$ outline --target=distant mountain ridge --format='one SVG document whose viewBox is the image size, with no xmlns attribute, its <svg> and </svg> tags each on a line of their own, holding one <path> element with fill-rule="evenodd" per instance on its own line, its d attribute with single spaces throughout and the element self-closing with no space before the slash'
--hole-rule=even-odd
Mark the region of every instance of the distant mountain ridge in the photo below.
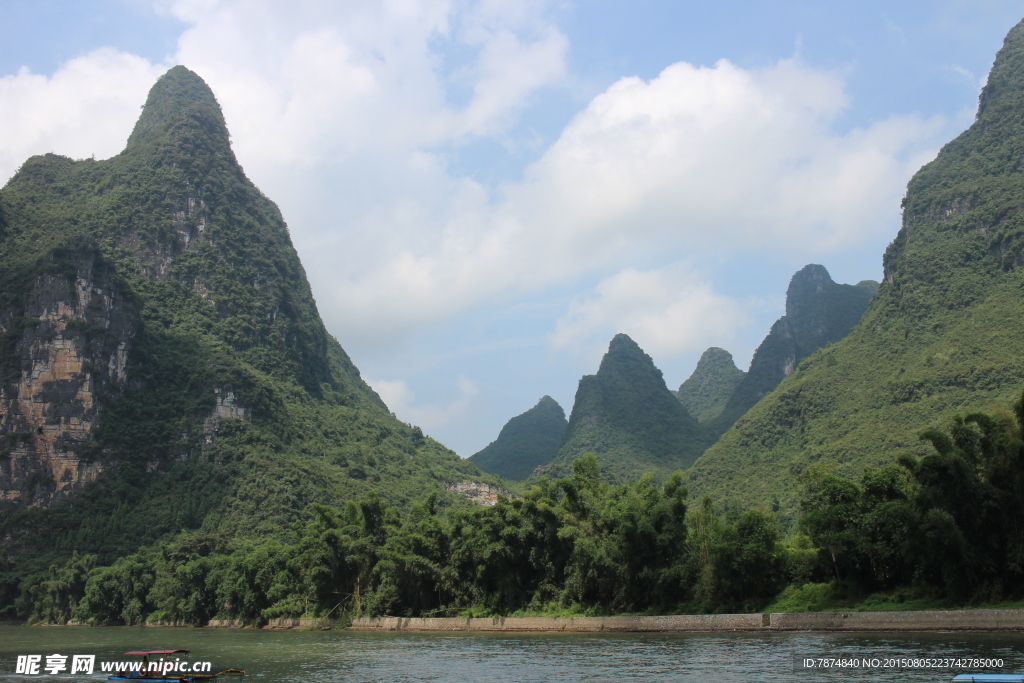
<svg viewBox="0 0 1024 683">
<path fill-rule="evenodd" d="M 860 319 L 878 285 L 871 280 L 852 285 L 836 284 L 822 265 L 810 264 L 794 274 L 787 289 L 786 314 L 778 320 L 755 353 L 748 373 L 738 370 L 729 351 L 715 347 L 706 350 L 689 378 L 674 393 L 666 389 L 662 375 L 653 362 L 627 335 L 619 334 L 612 341 L 597 373 L 581 378 L 569 423 L 560 447 L 554 443 L 555 421 L 548 426 L 546 447 L 514 445 L 529 442 L 540 428 L 532 410 L 509 421 L 496 441 L 470 459 L 483 470 L 512 479 L 525 479 L 539 466 L 545 466 L 544 475 L 559 476 L 567 473 L 570 461 L 591 450 L 597 454 L 608 476 L 627 481 L 652 470 L 661 475 L 689 466 L 724 431 L 794 371 L 798 363 L 819 348 L 844 338 Z M 679 408 L 666 398 L 674 395 Z"/>
<path fill-rule="evenodd" d="M 746 376 L 745 372 L 736 367 L 731 353 L 718 347 L 711 347 L 703 353 L 690 377 L 680 386 L 676 394 L 690 415 L 702 423 L 708 422 L 717 418 L 725 407 L 736 388 Z"/>
<path fill-rule="evenodd" d="M 927 453 L 917 436 L 924 428 L 945 426 L 952 415 L 990 409 L 993 404 L 1012 405 L 1024 386 L 1024 302 L 1024 176 L 1020 159 L 1024 158 L 1024 21 L 1010 31 L 982 91 L 976 121 L 913 176 L 905 195 L 902 228 L 883 256 L 884 279 L 859 325 L 842 341 L 811 354 L 779 388 L 754 407 L 699 459 L 690 472 L 690 490 L 743 504 L 760 504 L 777 495 L 783 509 L 794 510 L 798 475 L 812 463 L 832 464 L 840 475 L 859 477 L 865 467 L 891 462 L 900 452 Z"/>
<path fill-rule="evenodd" d="M 715 439 L 792 373 L 802 360 L 818 349 L 843 339 L 860 320 L 878 286 L 877 282 L 866 280 L 854 285 L 835 283 L 824 266 L 810 263 L 792 276 L 786 295 L 786 314 L 774 323 L 769 333 L 755 351 L 749 369 L 715 419 L 706 426 Z"/>
<path fill-rule="evenodd" d="M 573 460 L 588 452 L 596 452 L 604 474 L 612 480 L 631 481 L 648 470 L 663 475 L 688 467 L 708 445 L 697 422 L 666 386 L 661 372 L 650 357 L 626 334 L 618 334 L 613 338 L 596 374 L 585 376 L 580 380 L 564 441 L 551 466 L 551 473 L 557 476 L 567 471 Z"/>
<path fill-rule="evenodd" d="M 548 465 L 554 459 L 564 438 L 568 424 L 564 410 L 551 396 L 544 395 L 534 407 L 524 413 L 509 420 L 503 427 L 496 440 L 469 458 L 470 462 L 486 472 L 512 480 L 526 480 L 538 467 Z"/>
</svg>

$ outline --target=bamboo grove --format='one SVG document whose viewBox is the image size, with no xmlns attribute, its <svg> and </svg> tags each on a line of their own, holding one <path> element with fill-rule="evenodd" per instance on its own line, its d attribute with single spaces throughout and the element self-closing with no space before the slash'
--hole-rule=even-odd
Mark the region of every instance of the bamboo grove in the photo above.
<svg viewBox="0 0 1024 683">
<path fill-rule="evenodd" d="M 414 616 L 711 612 L 757 611 L 772 603 L 782 591 L 827 582 L 830 590 L 858 596 L 910 587 L 954 604 L 1019 598 L 1024 574 L 1024 400 L 1012 409 L 957 417 L 948 431 L 926 430 L 920 437 L 932 443 L 935 452 L 922 458 L 906 455 L 881 469 L 865 471 L 860 483 L 841 478 L 819 466 L 803 472 L 802 518 L 785 540 L 773 515 L 763 510 L 717 514 L 710 498 L 689 505 L 680 473 L 657 486 L 649 476 L 630 485 L 612 486 L 602 481 L 597 458 L 591 453 L 576 461 L 571 476 L 553 481 L 542 479 L 522 498 L 500 498 L 495 506 L 440 511 L 434 496 L 403 511 L 372 494 L 339 510 L 316 504 L 308 520 L 295 525 L 292 541 L 244 541 L 200 530 L 183 532 L 168 541 L 100 567 L 94 555 L 80 555 L 23 580 L 16 615 L 31 622 L 113 624 L 151 622 L 201 624 L 215 618 L 258 624 L 277 617 L 344 617 L 357 614 Z"/>
</svg>

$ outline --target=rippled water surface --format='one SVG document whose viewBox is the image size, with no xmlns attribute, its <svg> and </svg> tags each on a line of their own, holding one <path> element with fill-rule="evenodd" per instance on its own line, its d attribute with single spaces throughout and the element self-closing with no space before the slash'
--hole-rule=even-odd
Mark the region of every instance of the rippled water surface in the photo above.
<svg viewBox="0 0 1024 683">
<path fill-rule="evenodd" d="M 211 660 L 214 666 L 238 666 L 247 670 L 245 678 L 227 677 L 228 683 L 407 681 L 482 681 L 489 683 L 528 681 L 704 681 L 749 683 L 753 681 L 950 681 L 955 674 L 979 669 L 901 669 L 867 668 L 824 671 L 797 668 L 797 659 L 823 657 L 857 659 L 978 657 L 1004 659 L 1003 673 L 1024 673 L 1024 634 L 747 634 L 381 633 L 334 631 L 327 632 L 110 627 L 0 627 L 0 681 L 101 681 L 107 674 L 17 676 L 14 665 L 18 654 L 95 654 L 98 661 L 118 661 L 124 651 L 181 648 L 193 650 L 192 660 Z"/>
</svg>

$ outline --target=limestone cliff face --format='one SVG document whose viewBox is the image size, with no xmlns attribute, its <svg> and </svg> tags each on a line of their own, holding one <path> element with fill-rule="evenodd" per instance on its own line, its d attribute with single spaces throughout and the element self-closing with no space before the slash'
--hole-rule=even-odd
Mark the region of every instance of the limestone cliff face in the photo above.
<svg viewBox="0 0 1024 683">
<path fill-rule="evenodd" d="M 90 242 L 85 241 L 62 263 L 57 262 L 37 277 L 23 309 L 0 311 L 0 331 L 7 337 L 17 363 L 9 363 L 0 392 L 0 433 L 6 434 L 6 442 L 0 448 L 0 505 L 20 504 L 47 505 L 68 497 L 97 477 L 102 465 L 83 455 L 83 446 L 88 443 L 105 397 L 116 394 L 128 379 L 127 360 L 137 326 L 137 314 L 119 286 L 112 266 L 101 257 Z"/>
<path fill-rule="evenodd" d="M 272 397 L 264 377 L 297 386 L 317 400 L 383 411 L 384 405 L 362 380 L 346 354 L 325 330 L 281 213 L 245 176 L 233 154 L 223 116 L 210 88 L 189 69 L 174 67 L 155 84 L 123 153 L 106 160 L 75 160 L 49 153 L 28 159 L 0 194 L 0 506 L 47 507 L 70 497 L 118 461 L 151 472 L 214 446 L 226 420 L 251 420 L 261 407 L 265 414 L 279 408 L 280 396 Z"/>
<path fill-rule="evenodd" d="M 502 495 L 508 497 L 517 498 L 507 491 L 491 484 L 480 482 L 465 480 L 448 484 L 445 488 L 450 492 L 465 496 L 475 503 L 485 506 L 492 506 L 496 504 L 498 497 Z"/>
</svg>

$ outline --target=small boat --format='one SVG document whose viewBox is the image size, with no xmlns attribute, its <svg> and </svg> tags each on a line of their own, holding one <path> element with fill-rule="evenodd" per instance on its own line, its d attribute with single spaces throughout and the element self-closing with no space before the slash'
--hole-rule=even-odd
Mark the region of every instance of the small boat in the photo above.
<svg viewBox="0 0 1024 683">
<path fill-rule="evenodd" d="M 982 674 L 961 674 L 954 677 L 954 683 L 1024 683 L 1024 674 L 994 674 L 984 673 Z"/>
<path fill-rule="evenodd" d="M 139 651 L 125 652 L 124 656 L 142 656 L 142 661 L 137 669 L 127 669 L 108 676 L 108 680 L 123 681 L 145 681 L 155 683 L 171 682 L 182 683 L 211 680 L 223 674 L 245 674 L 244 670 L 236 668 L 222 668 L 214 669 L 206 662 L 188 663 L 187 656 L 183 662 L 179 657 L 172 662 L 168 656 L 178 654 L 189 654 L 190 650 L 180 649 L 171 650 Z M 150 661 L 150 657 L 161 656 L 160 661 Z M 166 654 L 167 660 L 162 659 Z"/>
</svg>

